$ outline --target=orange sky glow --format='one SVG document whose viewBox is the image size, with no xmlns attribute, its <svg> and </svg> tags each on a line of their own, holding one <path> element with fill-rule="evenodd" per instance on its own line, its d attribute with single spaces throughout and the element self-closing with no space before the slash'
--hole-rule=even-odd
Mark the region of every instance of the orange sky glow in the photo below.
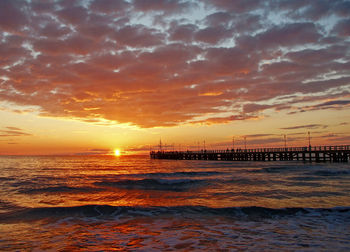
<svg viewBox="0 0 350 252">
<path fill-rule="evenodd" d="M 247 147 L 283 147 L 285 137 L 288 146 L 307 146 L 309 131 L 312 145 L 342 145 L 350 143 L 350 7 L 348 1 L 242 1 L 140 0 L 18 1 L 2 0 L 0 7 L 0 155 L 66 155 L 113 154 L 116 148 L 123 154 L 143 154 L 156 149 L 161 138 L 164 149 L 201 150 L 205 141 L 207 150 L 232 148 L 233 140 L 236 148 L 243 147 L 245 137 Z"/>
</svg>

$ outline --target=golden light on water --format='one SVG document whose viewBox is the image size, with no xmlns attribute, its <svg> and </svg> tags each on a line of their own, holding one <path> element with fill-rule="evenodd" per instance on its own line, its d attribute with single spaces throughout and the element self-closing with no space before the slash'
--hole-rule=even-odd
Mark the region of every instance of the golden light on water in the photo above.
<svg viewBox="0 0 350 252">
<path fill-rule="evenodd" d="M 121 154 L 120 150 L 119 149 L 115 149 L 114 152 L 115 157 L 116 156 L 120 156 Z"/>
</svg>

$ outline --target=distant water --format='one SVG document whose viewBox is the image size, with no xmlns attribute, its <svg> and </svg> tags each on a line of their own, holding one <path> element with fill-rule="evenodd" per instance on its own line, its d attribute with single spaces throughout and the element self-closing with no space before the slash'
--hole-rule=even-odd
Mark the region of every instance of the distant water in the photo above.
<svg viewBox="0 0 350 252">
<path fill-rule="evenodd" d="M 109 250 L 134 251 L 237 251 L 245 250 L 260 251 L 350 251 L 350 165 L 338 163 L 257 162 L 151 160 L 147 157 L 0 157 L 0 251 L 105 251 Z"/>
</svg>

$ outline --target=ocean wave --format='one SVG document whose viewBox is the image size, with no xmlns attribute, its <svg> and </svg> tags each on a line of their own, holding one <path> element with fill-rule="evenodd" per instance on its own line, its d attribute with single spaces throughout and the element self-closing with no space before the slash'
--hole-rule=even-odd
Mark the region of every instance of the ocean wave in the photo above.
<svg viewBox="0 0 350 252">
<path fill-rule="evenodd" d="M 141 173 L 129 174 L 125 174 L 115 175 L 115 178 L 151 178 L 170 177 L 201 177 L 218 175 L 222 174 L 222 172 L 210 171 L 183 171 L 179 172 L 161 172 Z"/>
<path fill-rule="evenodd" d="M 189 172 L 182 172 L 164 173 L 157 173 L 165 176 L 209 176 L 218 175 L 222 174 L 222 172 L 210 171 L 200 172 L 202 171 L 198 171 L 196 172 L 193 171 Z"/>
<path fill-rule="evenodd" d="M 255 220 L 291 217 L 302 217 L 304 216 L 315 217 L 315 216 L 328 218 L 332 217 L 343 217 L 349 220 L 350 216 L 350 207 L 320 208 L 269 208 L 253 206 L 247 207 L 209 208 L 211 207 L 197 206 L 152 207 L 111 206 L 109 205 L 82 205 L 84 206 L 64 207 L 50 207 L 28 208 L 0 214 L 0 223 L 14 222 L 19 221 L 34 221 L 51 218 L 56 219 L 71 217 L 80 218 L 100 218 L 104 219 L 126 217 L 136 217 L 140 216 L 157 217 L 172 215 L 206 217 L 217 216 L 237 218 L 237 220 Z"/>
<path fill-rule="evenodd" d="M 300 167 L 296 166 L 287 165 L 283 166 L 277 166 L 265 167 L 261 169 L 260 168 L 260 172 L 273 173 L 277 173 L 288 172 L 300 170 Z"/>
<path fill-rule="evenodd" d="M 31 194 L 50 193 L 79 193 L 92 192 L 101 191 L 101 189 L 94 187 L 80 187 L 60 186 L 47 186 L 49 187 L 33 188 L 29 188 L 20 190 L 21 193 L 27 194 Z"/>
<path fill-rule="evenodd" d="M 198 186 L 202 184 L 204 185 L 207 180 L 183 179 L 152 179 L 146 178 L 148 179 L 139 179 L 135 180 L 127 179 L 114 181 L 106 180 L 93 183 L 97 186 L 108 187 L 113 187 L 127 189 L 131 189 L 154 190 L 177 191 L 185 191 L 191 189 L 193 189 Z"/>
<path fill-rule="evenodd" d="M 324 176 L 333 176 L 346 175 L 350 175 L 350 170 L 315 170 L 317 171 L 303 173 L 306 175 Z"/>
<path fill-rule="evenodd" d="M 11 202 L 3 200 L 0 199 L 0 211 L 2 210 L 6 210 L 10 211 L 11 210 L 20 208 L 19 206 Z"/>
<path fill-rule="evenodd" d="M 277 199 L 303 198 L 318 197 L 340 196 L 344 196 L 348 193 L 344 192 L 340 192 L 320 191 L 311 190 L 309 191 L 302 191 L 282 190 L 280 189 L 278 190 L 253 191 L 231 192 L 222 192 L 224 193 L 218 192 L 213 194 L 214 196 L 223 197 L 223 196 L 230 197 L 257 197 Z"/>
<path fill-rule="evenodd" d="M 224 183 L 236 184 L 245 185 L 253 185 L 251 184 L 258 185 L 264 185 L 268 184 L 268 182 L 262 179 L 253 178 L 235 177 L 237 178 L 232 178 L 228 180 L 218 180 Z"/>
<path fill-rule="evenodd" d="M 2 178 L 0 175 L 0 181 L 12 181 L 16 179 L 13 177 L 7 177 L 3 176 Z"/>
<path fill-rule="evenodd" d="M 288 164 L 284 165 L 272 165 L 255 168 L 252 168 L 248 170 L 247 171 L 251 173 L 280 173 L 296 171 L 300 170 L 300 167 L 294 165 Z"/>
</svg>

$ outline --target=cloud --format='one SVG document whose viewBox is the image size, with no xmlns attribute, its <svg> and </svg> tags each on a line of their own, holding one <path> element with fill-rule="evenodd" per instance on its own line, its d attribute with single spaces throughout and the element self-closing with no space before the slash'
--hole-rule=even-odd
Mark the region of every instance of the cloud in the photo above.
<svg viewBox="0 0 350 252">
<path fill-rule="evenodd" d="M 196 120 L 191 122 L 191 124 L 203 124 L 207 125 L 218 124 L 224 124 L 229 123 L 233 121 L 246 120 L 252 119 L 256 119 L 258 118 L 257 116 L 243 115 L 231 115 L 233 116 L 223 117 L 212 117 L 202 120 Z"/>
<path fill-rule="evenodd" d="M 6 127 L 4 127 L 10 130 L 18 131 L 22 131 L 22 129 L 16 127 L 8 126 Z"/>
<path fill-rule="evenodd" d="M 20 33 L 22 27 L 26 24 L 28 19 L 27 18 L 26 14 L 23 10 L 25 7 L 25 2 L 20 1 L 4 0 L 0 2 L 0 28 L 7 32 Z"/>
<path fill-rule="evenodd" d="M 350 140 L 350 136 L 349 135 L 345 136 L 347 135 L 343 136 L 337 137 L 332 137 L 331 136 L 330 141 L 337 143 L 339 146 L 339 143 L 341 143 L 345 145 L 349 145 L 348 144 Z"/>
<path fill-rule="evenodd" d="M 318 104 L 307 106 L 306 106 L 299 108 L 299 112 L 304 112 L 308 111 L 332 109 L 333 110 L 340 110 L 346 108 L 348 108 L 350 104 L 350 100 L 330 100 L 332 101 L 323 102 Z"/>
<path fill-rule="evenodd" d="M 15 137 L 28 136 L 32 136 L 32 134 L 26 132 L 19 128 L 10 126 L 8 126 L 4 128 L 6 129 L 0 129 L 0 137 Z"/>
<path fill-rule="evenodd" d="M 241 47 L 246 48 L 250 50 L 258 50 L 275 48 L 282 47 L 292 47 L 312 43 L 317 43 L 320 38 L 322 37 L 317 28 L 315 24 L 310 22 L 303 23 L 293 23 L 275 26 L 269 29 L 254 36 L 243 36 L 240 38 L 238 40 Z"/>
<path fill-rule="evenodd" d="M 126 11 L 126 10 L 130 5 L 127 1 L 121 0 L 94 0 L 91 4 L 90 6 L 92 10 L 102 13 L 106 14 L 114 13 L 118 13 Z"/>
<path fill-rule="evenodd" d="M 116 41 L 119 44 L 123 46 L 138 47 L 148 47 L 153 46 L 160 45 L 164 39 L 164 34 L 160 33 L 153 29 L 146 27 L 142 25 L 129 25 L 123 27 L 116 31 L 115 32 L 112 36 Z"/>
<path fill-rule="evenodd" d="M 250 103 L 252 104 L 245 104 L 243 107 L 243 112 L 246 113 L 253 113 L 261 111 L 273 107 L 273 105 L 266 105 L 256 104 Z"/>
<path fill-rule="evenodd" d="M 343 20 L 338 23 L 337 24 L 334 28 L 334 32 L 336 32 L 339 36 L 344 37 L 349 37 L 350 35 L 350 19 L 345 19 L 347 20 Z"/>
<path fill-rule="evenodd" d="M 239 0 L 235 1 L 215 0 L 207 0 L 209 5 L 211 5 L 219 9 L 225 10 L 228 11 L 232 11 L 240 13 L 243 12 L 247 12 L 255 9 L 259 7 L 263 4 L 263 1 L 259 0 Z"/>
<path fill-rule="evenodd" d="M 141 152 L 147 153 L 151 150 L 149 149 L 154 149 L 152 150 L 159 148 L 158 144 L 157 146 L 143 145 L 144 146 L 131 147 L 127 147 L 122 151 L 133 153 L 139 153 L 137 152 L 143 153 Z M 173 148 L 173 145 L 167 145 L 163 143 L 162 142 L 162 147 L 167 148 Z"/>
<path fill-rule="evenodd" d="M 350 100 L 335 100 L 331 101 L 325 102 L 324 103 L 316 105 L 316 106 L 321 107 L 330 107 L 346 105 L 350 104 Z"/>
<path fill-rule="evenodd" d="M 69 1 L 5 1 L 0 2 L 0 100 L 20 106 L 33 106 L 38 108 L 38 114 L 46 116 L 73 118 L 92 123 L 122 123 L 144 127 L 165 127 L 191 123 L 229 123 L 238 120 L 260 119 L 265 117 L 266 110 L 284 110 L 288 113 L 328 109 L 348 109 L 348 95 L 350 56 L 347 51 L 349 44 L 347 37 L 348 14 L 346 1 L 268 1 L 253 0 L 225 1 L 221 0 L 196 2 L 184 0 L 118 1 L 107 0 L 77 1 L 73 4 Z"/>
<path fill-rule="evenodd" d="M 307 125 L 302 125 L 287 127 L 281 128 L 279 128 L 283 130 L 287 130 L 304 129 L 312 129 L 325 128 L 329 127 L 327 125 L 317 124 L 309 124 Z"/>
<path fill-rule="evenodd" d="M 194 24 L 181 24 L 173 23 L 170 28 L 169 31 L 169 38 L 174 41 L 181 41 L 189 43 L 193 41 L 194 37 L 194 33 L 198 30 L 198 27 Z"/>
<path fill-rule="evenodd" d="M 173 14 L 182 12 L 186 10 L 192 6 L 195 6 L 190 1 L 166 0 L 150 0 L 146 1 L 140 0 L 133 0 L 134 7 L 136 11 L 142 11 L 146 12 L 151 11 L 159 11 L 168 14 Z"/>
<path fill-rule="evenodd" d="M 194 38 L 197 42 L 198 41 L 210 44 L 216 44 L 223 40 L 227 39 L 232 37 L 232 31 L 227 30 L 225 27 L 221 26 L 217 26 L 215 27 L 207 27 L 203 29 L 199 30 L 195 33 Z"/>
<path fill-rule="evenodd" d="M 95 155 L 109 155 L 113 154 L 113 151 L 109 149 L 90 149 L 88 150 L 83 152 L 75 153 L 73 154 L 76 155 L 84 156 Z"/>
<path fill-rule="evenodd" d="M 87 9 L 81 6 L 74 6 L 74 4 L 71 8 L 71 6 L 67 6 L 64 8 L 60 10 L 55 13 L 58 17 L 62 21 L 67 24 L 76 25 L 78 25 L 86 21 L 88 17 Z"/>
<path fill-rule="evenodd" d="M 314 65 L 326 64 L 330 62 L 335 60 L 340 59 L 344 56 L 344 50 L 345 48 L 341 46 L 336 46 L 332 47 L 327 47 L 329 48 L 314 50 L 316 49 L 307 49 L 294 52 L 287 53 L 286 56 L 288 58 L 294 62 L 300 64 L 304 65 L 307 64 L 316 64 Z"/>
<path fill-rule="evenodd" d="M 284 0 L 282 1 L 274 2 L 270 2 L 270 7 L 274 10 L 282 10 L 286 12 L 286 15 L 292 18 L 310 20 L 317 21 L 323 18 L 326 18 L 334 14 L 338 15 L 342 17 L 346 17 L 350 13 L 349 9 L 350 5 L 348 0 L 340 0 L 331 2 L 329 1 L 294 1 Z"/>
<path fill-rule="evenodd" d="M 274 136 L 274 134 L 252 134 L 248 135 L 245 135 L 245 137 L 253 138 L 257 138 L 268 137 Z"/>
</svg>

